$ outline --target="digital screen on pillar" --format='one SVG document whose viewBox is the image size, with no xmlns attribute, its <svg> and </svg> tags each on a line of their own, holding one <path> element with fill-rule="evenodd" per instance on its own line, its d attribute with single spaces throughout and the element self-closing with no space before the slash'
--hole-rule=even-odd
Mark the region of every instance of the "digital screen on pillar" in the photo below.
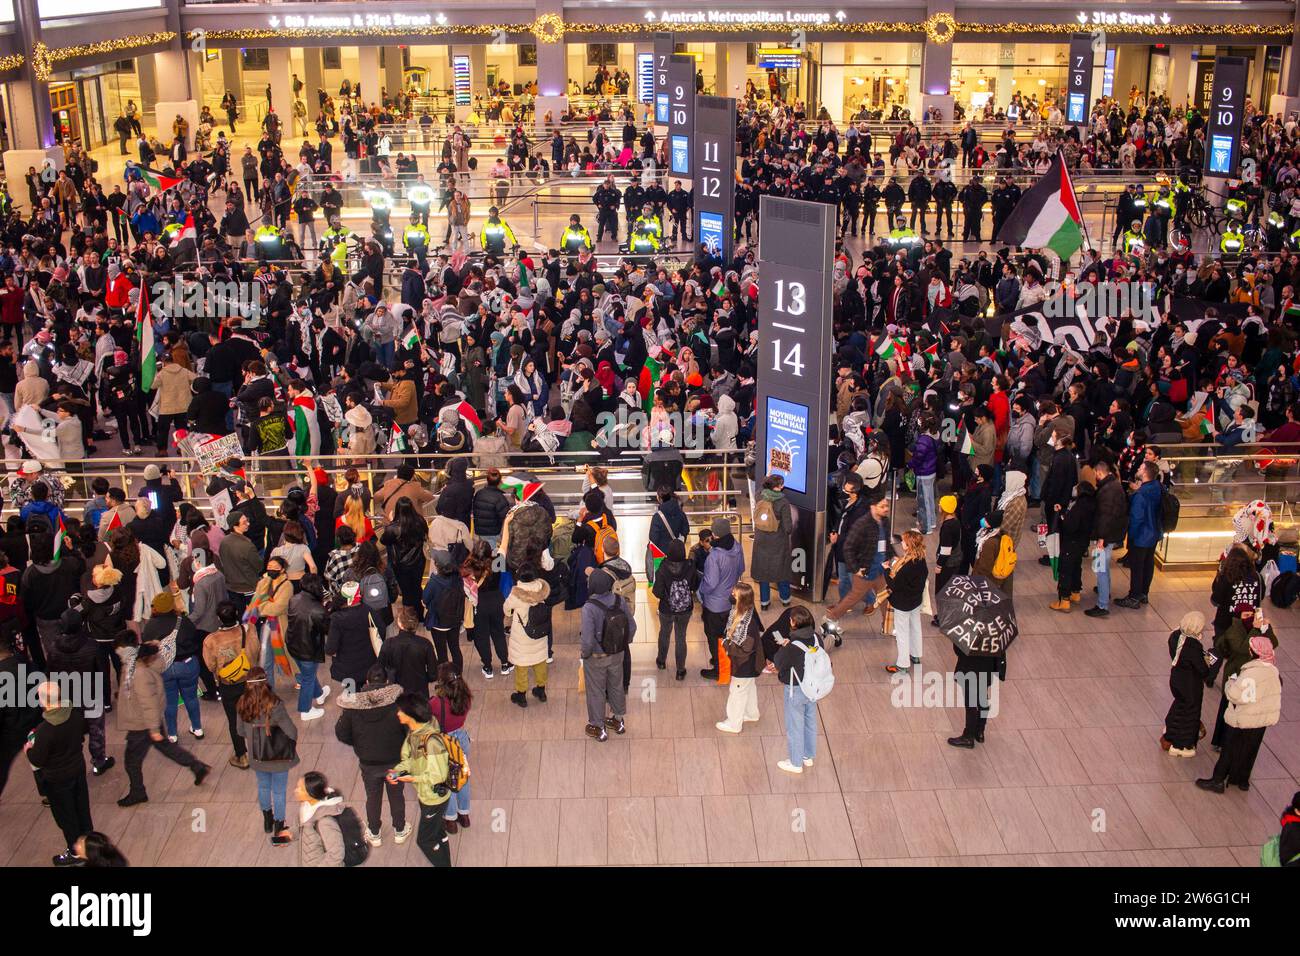
<svg viewBox="0 0 1300 956">
<path fill-rule="evenodd" d="M 654 83 L 654 57 L 652 53 L 637 54 L 636 86 L 637 92 L 637 101 L 643 103 L 649 102 L 653 99 Z"/>
<path fill-rule="evenodd" d="M 671 146 L 670 167 L 673 174 L 690 175 L 690 158 L 689 137 L 682 135 L 676 135 L 671 138 Z"/>
<path fill-rule="evenodd" d="M 655 96 L 655 123 L 663 125 L 668 124 L 670 112 L 669 97 L 667 93 L 657 93 Z"/>
<path fill-rule="evenodd" d="M 767 474 L 781 474 L 788 488 L 802 494 L 807 492 L 808 469 L 811 447 L 809 406 L 769 396 L 765 411 L 765 439 L 764 462 Z"/>
<path fill-rule="evenodd" d="M 1116 57 L 1116 50 L 1110 47 L 1106 52 L 1103 70 L 1102 95 L 1108 97 L 1113 95 L 1114 80 Z"/>
<path fill-rule="evenodd" d="M 1230 135 L 1216 134 L 1211 137 L 1209 156 L 1209 172 L 1225 176 L 1232 176 L 1231 161 L 1233 150 L 1233 139 Z"/>
<path fill-rule="evenodd" d="M 1075 93 L 1069 95 L 1068 108 L 1068 122 L 1072 124 L 1081 124 L 1085 122 L 1086 106 L 1084 95 Z"/>
<path fill-rule="evenodd" d="M 706 247 L 713 254 L 720 254 L 723 248 L 723 218 L 720 214 L 712 212 L 701 212 L 699 216 L 698 243 Z"/>
<path fill-rule="evenodd" d="M 470 57 L 466 55 L 456 55 L 452 58 L 454 101 L 455 106 L 470 106 L 472 101 L 471 92 L 471 76 Z"/>
</svg>

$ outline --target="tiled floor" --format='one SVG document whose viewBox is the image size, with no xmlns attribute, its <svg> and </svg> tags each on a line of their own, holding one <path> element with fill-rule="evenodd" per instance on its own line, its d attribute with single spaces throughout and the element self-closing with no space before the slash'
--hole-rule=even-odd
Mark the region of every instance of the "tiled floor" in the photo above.
<svg viewBox="0 0 1300 956">
<path fill-rule="evenodd" d="M 576 612 L 562 613 L 549 704 L 510 705 L 508 682 L 469 671 L 476 698 L 472 715 L 473 827 L 451 838 L 456 865 L 820 864 L 919 865 L 1252 866 L 1300 777 L 1300 615 L 1273 611 L 1282 643 L 1277 656 L 1286 681 L 1283 722 L 1267 731 L 1251 791 L 1212 795 L 1193 787 L 1215 760 L 1207 745 L 1193 760 L 1170 759 L 1156 746 L 1168 700 L 1166 637 L 1187 608 L 1208 609 L 1208 574 L 1158 574 L 1150 608 L 1098 620 L 1047 610 L 1050 575 L 1034 562 L 1030 540 L 1016 574 L 1015 597 L 1021 631 L 986 744 L 968 752 L 947 747 L 944 739 L 960 727 L 960 708 L 895 707 L 883 664 L 893 658 L 893 640 L 879 637 L 877 620 L 854 617 L 845 646 L 834 653 L 836 688 L 819 706 L 821 729 L 817 766 L 794 778 L 775 768 L 784 751 L 779 687 L 771 676 L 760 680 L 761 720 L 734 738 L 715 731 L 727 691 L 698 677 L 704 648 L 691 644 L 691 673 L 681 685 L 656 668 L 644 588 L 626 735 L 599 744 L 584 738 L 585 703 L 576 690 Z M 188 773 L 154 753 L 145 765 L 151 803 L 125 811 L 113 803 L 125 790 L 121 767 L 90 783 L 96 826 L 118 841 L 134 865 L 297 865 L 297 850 L 272 848 L 261 833 L 253 774 L 228 767 L 227 729 L 217 704 L 202 705 L 208 738 L 193 749 L 215 768 L 209 781 L 196 790 Z M 0 864 L 45 866 L 60 844 L 56 829 L 20 764 L 0 805 Z M 302 727 L 300 768 L 321 770 L 355 803 L 362 795 L 355 759 L 332 735 L 338 704 L 331 698 L 325 718 Z M 387 827 L 372 865 L 426 865 L 412 842 L 397 848 Z M 947 641 L 926 624 L 924 667 L 947 670 L 954 659 Z M 1205 721 L 1213 724 L 1218 690 L 1206 693 Z M 112 734 L 109 748 L 121 758 L 121 735 Z"/>
</svg>

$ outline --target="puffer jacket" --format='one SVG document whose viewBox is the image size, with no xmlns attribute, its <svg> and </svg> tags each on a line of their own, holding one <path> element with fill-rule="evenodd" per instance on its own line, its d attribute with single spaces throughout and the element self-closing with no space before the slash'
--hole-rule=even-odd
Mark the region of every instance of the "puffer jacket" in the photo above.
<svg viewBox="0 0 1300 956">
<path fill-rule="evenodd" d="M 868 512 L 862 515 L 849 529 L 843 540 L 843 548 L 844 562 L 851 572 L 869 569 L 879 554 L 879 543 L 880 527 L 875 518 Z"/>
<path fill-rule="evenodd" d="M 1101 540 L 1106 544 L 1117 546 L 1123 543 L 1128 523 L 1128 505 L 1124 490 L 1116 476 L 1110 475 L 1099 483 L 1096 490 L 1097 508 L 1094 537 Z"/>
<path fill-rule="evenodd" d="M 346 808 L 341 795 L 335 794 L 315 804 L 303 804 L 311 810 L 302 819 L 299 841 L 299 866 L 304 867 L 343 867 L 344 861 L 345 845 L 338 817 Z"/>
<path fill-rule="evenodd" d="M 525 630 L 530 608 L 544 603 L 549 595 L 550 588 L 546 581 L 540 578 L 534 581 L 515 583 L 504 603 L 504 612 L 509 623 L 508 642 L 509 659 L 514 665 L 526 667 L 545 662 L 547 655 L 547 642 L 545 638 L 537 639 L 529 637 Z"/>
<path fill-rule="evenodd" d="M 1282 686 L 1281 676 L 1276 666 L 1261 659 L 1253 659 L 1242 667 L 1235 678 L 1226 682 L 1224 692 L 1230 702 L 1224 715 L 1228 725 L 1240 729 L 1268 728 L 1280 721 Z"/>
<path fill-rule="evenodd" d="M 500 488 L 488 485 L 480 489 L 474 494 L 472 508 L 474 533 L 479 536 L 497 536 L 502 533 L 505 519 L 510 510 L 510 502 Z"/>
<path fill-rule="evenodd" d="M 403 692 L 400 684 L 373 684 L 367 683 L 360 692 L 339 696 L 340 715 L 335 727 L 335 736 L 341 743 L 351 746 L 360 764 L 390 768 L 400 760 L 402 745 L 406 737 L 406 731 L 397 719 L 397 702 Z"/>
</svg>

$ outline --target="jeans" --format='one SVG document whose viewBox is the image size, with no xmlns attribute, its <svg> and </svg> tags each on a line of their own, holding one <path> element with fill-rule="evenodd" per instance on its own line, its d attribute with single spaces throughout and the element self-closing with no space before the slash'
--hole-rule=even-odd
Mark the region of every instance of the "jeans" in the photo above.
<svg viewBox="0 0 1300 956">
<path fill-rule="evenodd" d="M 1101 609 L 1108 609 L 1111 597 L 1111 585 L 1109 568 L 1111 563 L 1114 546 L 1107 544 L 1100 550 L 1100 562 L 1101 566 L 1097 573 L 1098 600 L 1097 607 Z"/>
<path fill-rule="evenodd" d="M 395 349 L 395 344 L 392 340 L 387 342 L 374 344 L 374 349 L 376 356 L 376 360 L 385 367 L 392 368 L 394 363 Z"/>
<path fill-rule="evenodd" d="M 256 771 L 259 807 L 264 811 L 271 810 L 273 819 L 283 822 L 285 818 L 287 799 L 287 792 L 288 770 L 271 772 L 265 771 Z"/>
<path fill-rule="evenodd" d="M 387 792 L 390 814 L 394 831 L 400 831 L 406 827 L 406 811 L 402 784 L 389 784 L 385 776 L 390 768 L 387 764 L 371 764 L 361 763 L 360 769 L 366 800 L 366 822 L 370 833 L 379 834 L 382 826 L 381 812 L 384 793 Z"/>
<path fill-rule="evenodd" d="M 757 721 L 760 717 L 758 706 L 756 678 L 733 677 L 730 682 L 724 724 L 734 732 L 740 732 L 745 721 Z"/>
<path fill-rule="evenodd" d="M 1130 584 L 1129 597 L 1138 598 L 1144 598 L 1148 596 L 1154 572 L 1154 546 L 1152 547 L 1130 547 Z"/>
<path fill-rule="evenodd" d="M 805 759 L 813 759 L 816 754 L 817 726 L 817 712 L 816 703 L 808 698 L 798 686 L 783 688 L 784 716 L 790 764 L 799 768 Z"/>
<path fill-rule="evenodd" d="M 922 633 L 919 607 L 908 611 L 894 610 L 893 626 L 896 643 L 896 666 L 902 669 L 910 668 L 913 658 L 922 658 Z"/>
<path fill-rule="evenodd" d="M 445 824 L 441 805 L 429 806 L 421 804 L 419 808 L 420 819 L 416 837 L 416 844 L 434 867 L 451 867 L 450 849 L 446 839 Z"/>
<path fill-rule="evenodd" d="M 299 669 L 298 713 L 302 714 L 306 713 L 312 709 L 314 700 L 324 691 L 317 675 L 320 662 L 295 659 Z"/>
<path fill-rule="evenodd" d="M 923 534 L 931 533 L 937 527 L 937 518 L 935 492 L 935 474 L 917 476 L 917 500 L 920 529 Z"/>
<path fill-rule="evenodd" d="M 443 817 L 448 820 L 456 820 L 459 815 L 468 815 L 470 809 L 471 785 L 468 781 L 460 791 L 452 791 L 448 801 L 443 808 Z M 467 731 L 462 727 L 448 734 L 457 740 L 468 759 L 471 747 L 471 740 Z"/>
<path fill-rule="evenodd" d="M 841 601 L 848 596 L 852 585 L 852 573 L 845 562 L 837 560 L 836 565 L 837 590 Z"/>
<path fill-rule="evenodd" d="M 660 611 L 657 660 L 666 662 L 669 649 L 670 636 L 675 632 L 675 663 L 678 670 L 686 669 L 687 648 L 686 635 L 691 613 L 689 612 L 676 614 Z"/>
<path fill-rule="evenodd" d="M 778 593 L 783 603 L 788 603 L 791 598 L 791 583 L 787 580 L 777 582 Z M 770 603 L 770 583 L 766 581 L 759 581 L 760 604 L 766 605 Z"/>
<path fill-rule="evenodd" d="M 1036 500 L 1040 499 L 1041 485 L 1042 475 L 1039 466 L 1038 452 L 1034 452 L 1030 457 L 1027 467 L 1028 477 L 1027 497 Z"/>
<path fill-rule="evenodd" d="M 623 659 L 625 652 L 610 655 L 590 656 L 582 660 L 586 688 L 586 704 L 589 724 L 597 726 L 602 724 L 606 716 L 606 704 L 614 717 L 622 717 L 626 712 L 626 697 L 623 685 Z"/>
<path fill-rule="evenodd" d="M 199 672 L 199 658 L 195 656 L 182 660 L 177 660 L 163 673 L 164 693 L 164 720 L 167 736 L 173 737 L 177 736 L 178 696 L 185 706 L 192 730 L 202 730 L 202 722 L 197 692 Z"/>
</svg>

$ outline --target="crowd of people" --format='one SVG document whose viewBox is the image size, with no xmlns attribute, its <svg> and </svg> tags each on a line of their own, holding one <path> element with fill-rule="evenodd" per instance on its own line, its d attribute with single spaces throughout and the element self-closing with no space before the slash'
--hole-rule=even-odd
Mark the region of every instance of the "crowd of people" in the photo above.
<svg viewBox="0 0 1300 956">
<path fill-rule="evenodd" d="M 240 255 L 211 213 L 197 175 L 191 197 L 162 200 L 195 226 L 194 261 L 209 276 L 251 280 L 259 291 L 260 322 L 213 321 L 139 303 L 158 278 L 195 279 L 195 264 L 152 235 L 111 238 L 96 212 L 33 195 L 38 224 L 1 263 L 4 330 L 0 374 L 13 474 L 0 550 L 0 669 L 78 673 L 104 689 L 102 713 L 46 683 L 37 707 L 4 710 L 0 774 L 23 750 L 67 844 L 54 863 L 121 862 L 94 826 L 86 777 L 113 771 L 107 723 L 124 733 L 122 808 L 148 801 L 143 765 L 154 750 L 187 770 L 201 789 L 210 771 L 180 740 L 204 738 L 204 720 L 227 720 L 232 767 L 253 773 L 268 842 L 298 847 L 303 865 L 352 866 L 382 842 L 385 798 L 394 843 L 414 839 L 431 864 L 449 865 L 451 837 L 471 823 L 472 705 L 460 634 L 474 647 L 483 681 L 511 676 L 516 707 L 547 707 L 549 667 L 560 654 L 580 658 L 586 736 L 597 744 L 626 732 L 640 592 L 609 471 L 636 461 L 654 505 L 647 556 L 659 670 L 688 678 L 687 632 L 698 604 L 704 639 L 700 677 L 729 685 L 717 730 L 735 735 L 759 718 L 759 680 L 780 680 L 788 748 L 779 770 L 800 775 L 817 761 L 816 702 L 832 690 L 830 663 L 856 609 L 876 616 L 897 647 L 888 673 L 905 676 L 922 662 L 921 636 L 953 578 L 976 576 L 1012 603 L 1018 567 L 1037 558 L 1057 583 L 1053 612 L 1082 610 L 1089 563 L 1097 594 L 1083 613 L 1097 618 L 1150 603 L 1157 545 L 1176 524 L 1178 484 L 1288 481 L 1300 435 L 1297 257 L 1249 247 L 1230 259 L 1151 244 L 1061 265 L 1037 250 L 983 249 L 955 260 L 908 192 L 924 241 L 901 225 L 862 250 L 842 239 L 831 264 L 834 383 L 828 553 L 839 596 L 824 611 L 794 602 L 796 518 L 780 473 L 754 451 L 758 362 L 757 193 L 835 202 L 850 241 L 859 221 L 838 197 L 871 187 L 871 149 L 779 109 L 742 114 L 736 253 L 602 259 L 589 247 L 531 252 L 510 241 L 471 257 L 460 249 L 398 258 L 378 244 L 299 269 Z M 1222 701 L 1211 741 L 1220 757 L 1202 789 L 1248 788 L 1255 755 L 1282 708 L 1271 610 L 1296 600 L 1295 571 L 1263 494 L 1240 512 L 1213 588 L 1214 625 L 1190 613 L 1169 638 L 1172 703 L 1161 742 L 1173 759 L 1196 754 L 1203 689 L 1221 680 Z M 1116 280 L 1148 289 L 1156 310 L 1100 318 L 1088 349 L 1072 349 L 1005 317 L 1043 301 L 1053 272 L 1075 284 Z M 165 466 L 151 462 L 129 488 L 94 473 L 93 452 L 114 433 L 124 452 L 151 441 L 159 455 L 193 453 L 195 436 L 237 442 L 187 495 Z M 296 740 L 302 724 L 324 718 L 356 756 L 365 790 L 364 820 L 318 770 L 302 771 Z M 989 732 L 987 692 L 1014 667 L 1015 647 L 991 655 L 956 652 L 952 672 L 976 677 L 955 748 L 976 748 Z M 748 556 L 733 507 L 701 523 L 682 466 L 702 452 L 714 474 L 729 472 L 754 530 Z M 581 499 L 557 504 L 527 466 L 584 465 Z M 1257 117 L 1253 140 L 1287 160 L 1294 131 Z M 1295 807 L 1283 816 L 1281 860 L 1300 854 Z M 283 156 L 258 171 L 264 184 L 284 180 Z M 1272 449 L 1268 458 L 1243 464 L 1239 445 Z M 1121 550 L 1129 592 L 1111 593 Z M 407 820 L 403 787 L 416 793 L 419 821 Z M 1169 450 L 1199 443 L 1206 465 Z M 655 214 L 656 199 L 642 193 L 638 218 Z M 288 810 L 291 772 L 299 817 Z"/>
</svg>

